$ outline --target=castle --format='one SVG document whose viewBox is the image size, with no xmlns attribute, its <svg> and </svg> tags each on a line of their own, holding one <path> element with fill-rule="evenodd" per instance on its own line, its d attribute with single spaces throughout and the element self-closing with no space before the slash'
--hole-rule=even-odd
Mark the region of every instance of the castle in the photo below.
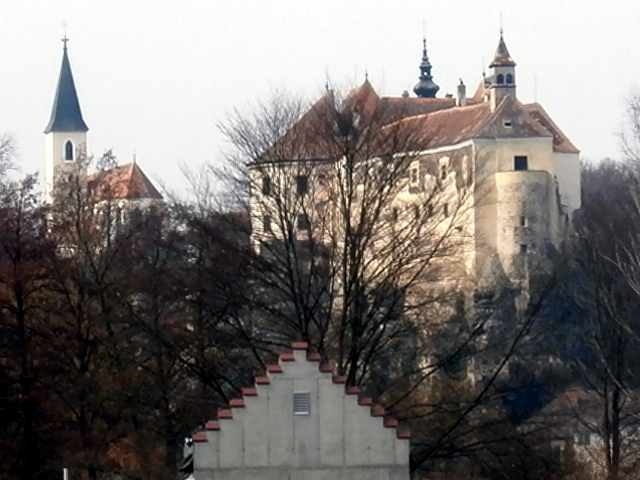
<svg viewBox="0 0 640 480">
<path fill-rule="evenodd" d="M 501 30 L 488 77 L 484 73 L 474 94 L 470 98 L 461 79 L 456 94 L 439 98 L 424 40 L 419 80 L 414 89 L 416 96 L 380 97 L 368 80 L 337 102 L 330 90 L 301 117 L 274 146 L 251 163 L 251 194 L 252 228 L 257 249 L 264 249 L 296 230 L 299 238 L 306 229 L 311 232 L 308 236 L 331 241 L 325 227 L 342 215 L 342 224 L 360 208 L 380 217 L 378 225 L 368 230 L 377 236 L 371 247 L 371 257 L 378 257 L 386 238 L 412 227 L 414 239 L 424 238 L 426 227 L 431 232 L 447 230 L 449 239 L 458 237 L 457 272 L 482 289 L 482 283 L 500 276 L 507 281 L 521 282 L 529 276 L 528 269 L 560 245 L 573 212 L 580 207 L 580 168 L 579 151 L 538 103 L 523 104 L 517 97 L 516 63 L 511 56 Z M 374 165 L 385 166 L 384 174 L 378 173 L 389 188 L 379 186 L 376 195 L 388 195 L 388 200 L 365 199 L 375 182 L 369 176 Z M 335 211 L 331 218 L 319 214 L 333 201 Z M 291 219 L 282 213 L 283 207 L 295 212 Z M 353 163 L 349 163 L 349 149 L 344 145 L 352 145 Z M 390 165 L 394 165 L 396 177 L 389 173 Z M 319 224 L 324 225 L 325 233 L 316 231 Z"/>
</svg>

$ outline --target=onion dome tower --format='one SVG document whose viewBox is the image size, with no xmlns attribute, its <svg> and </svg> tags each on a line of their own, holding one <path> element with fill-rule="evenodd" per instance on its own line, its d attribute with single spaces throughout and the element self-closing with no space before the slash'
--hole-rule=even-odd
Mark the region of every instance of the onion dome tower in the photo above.
<svg viewBox="0 0 640 480">
<path fill-rule="evenodd" d="M 418 97 L 427 98 L 434 98 L 439 88 L 439 86 L 433 82 L 433 78 L 431 74 L 431 70 L 432 66 L 427 55 L 426 38 L 423 38 L 423 53 L 421 62 L 419 67 L 420 71 L 419 81 L 414 88 L 414 92 Z"/>
</svg>

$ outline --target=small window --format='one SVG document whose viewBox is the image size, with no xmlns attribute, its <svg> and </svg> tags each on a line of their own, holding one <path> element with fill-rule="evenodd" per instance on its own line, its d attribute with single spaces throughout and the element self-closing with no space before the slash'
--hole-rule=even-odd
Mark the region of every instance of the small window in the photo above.
<svg viewBox="0 0 640 480">
<path fill-rule="evenodd" d="M 513 75 L 509 73 L 510 74 L 506 74 L 506 83 L 508 84 L 512 84 L 514 83 L 513 79 Z"/>
<path fill-rule="evenodd" d="M 515 156 L 514 159 L 514 170 L 519 171 L 524 171 L 528 170 L 528 157 L 526 156 Z"/>
<path fill-rule="evenodd" d="M 419 181 L 419 170 L 417 166 L 416 167 L 412 167 L 410 170 L 410 182 L 412 186 L 414 186 L 418 185 Z"/>
<path fill-rule="evenodd" d="M 497 84 L 504 84 L 504 78 L 503 74 L 498 74 L 497 77 Z"/>
<path fill-rule="evenodd" d="M 417 221 L 420 217 L 420 213 L 421 213 L 419 205 L 414 205 L 413 208 L 414 212 L 414 216 Z"/>
<path fill-rule="evenodd" d="M 262 194 L 265 195 L 270 195 L 271 193 L 271 180 L 269 176 L 264 176 L 262 179 Z"/>
<path fill-rule="evenodd" d="M 527 244 L 520 244 L 520 253 L 522 254 L 526 254 L 528 252 L 528 248 Z"/>
<path fill-rule="evenodd" d="M 396 222 L 398 220 L 399 216 L 399 212 L 397 207 L 392 208 L 391 217 L 392 222 Z"/>
<path fill-rule="evenodd" d="M 263 231 L 266 232 L 271 232 L 271 220 L 272 222 L 271 216 L 267 215 L 266 214 L 263 218 Z"/>
<path fill-rule="evenodd" d="M 301 213 L 303 214 L 298 214 L 297 219 L 297 226 L 299 230 L 308 229 L 310 228 L 310 223 L 307 214 Z"/>
<path fill-rule="evenodd" d="M 296 176 L 296 182 L 297 194 L 301 196 L 301 195 L 305 195 L 308 191 L 308 176 L 306 175 L 300 175 Z"/>
<path fill-rule="evenodd" d="M 443 208 L 443 214 L 445 218 L 449 217 L 449 207 L 448 203 L 444 203 Z"/>
<path fill-rule="evenodd" d="M 521 215 L 519 221 L 520 226 L 522 227 L 526 227 L 527 225 L 527 220 L 525 215 Z"/>
<path fill-rule="evenodd" d="M 73 161 L 74 159 L 74 152 L 73 143 L 69 140 L 67 140 L 66 144 L 65 142 L 64 153 L 65 157 L 64 157 L 66 161 Z"/>
<path fill-rule="evenodd" d="M 293 415 L 310 415 L 310 392 L 294 392 L 293 397 Z"/>
<path fill-rule="evenodd" d="M 511 128 L 512 126 L 512 120 L 510 119 L 503 119 L 503 126 L 507 128 Z"/>
</svg>

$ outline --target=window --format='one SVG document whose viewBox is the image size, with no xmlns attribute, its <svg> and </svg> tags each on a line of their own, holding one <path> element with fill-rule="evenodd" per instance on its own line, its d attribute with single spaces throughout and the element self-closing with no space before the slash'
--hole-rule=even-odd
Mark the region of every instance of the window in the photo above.
<svg viewBox="0 0 640 480">
<path fill-rule="evenodd" d="M 445 181 L 447 177 L 449 172 L 449 168 L 450 158 L 448 157 L 443 157 L 439 159 L 439 177 L 441 181 Z"/>
<path fill-rule="evenodd" d="M 271 232 L 271 216 L 267 215 L 266 214 L 263 218 L 263 231 L 266 232 Z"/>
<path fill-rule="evenodd" d="M 270 195 L 271 193 L 271 180 L 269 176 L 264 176 L 262 179 L 262 194 L 265 195 Z"/>
<path fill-rule="evenodd" d="M 293 392 L 293 414 L 297 416 L 298 415 L 310 415 L 310 392 Z"/>
<path fill-rule="evenodd" d="M 65 143 L 64 152 L 64 157 L 66 161 L 72 161 L 74 158 L 73 153 L 73 143 L 69 140 Z"/>
<path fill-rule="evenodd" d="M 512 126 L 512 120 L 510 119 L 503 119 L 503 126 L 507 128 L 511 128 Z"/>
<path fill-rule="evenodd" d="M 396 222 L 397 221 L 399 216 L 399 212 L 397 207 L 395 207 L 392 209 L 391 216 L 391 220 L 392 222 Z"/>
<path fill-rule="evenodd" d="M 306 214 L 302 213 L 303 214 L 298 214 L 297 219 L 297 228 L 301 230 L 310 228 L 310 224 L 308 216 Z"/>
<path fill-rule="evenodd" d="M 420 217 L 420 207 L 419 205 L 415 205 L 413 206 L 414 212 L 414 216 L 417 221 Z"/>
<path fill-rule="evenodd" d="M 448 217 L 449 217 L 449 207 L 448 203 L 444 203 L 443 208 L 443 214 L 445 218 Z"/>
<path fill-rule="evenodd" d="M 508 84 L 512 84 L 514 83 L 513 79 L 513 75 L 509 73 L 509 74 L 506 75 L 506 83 Z"/>
<path fill-rule="evenodd" d="M 498 74 L 497 77 L 497 84 L 504 84 L 504 78 L 503 74 Z"/>
<path fill-rule="evenodd" d="M 412 186 L 414 186 L 418 185 L 419 181 L 419 171 L 417 165 L 416 167 L 412 167 L 410 170 L 410 182 Z"/>
<path fill-rule="evenodd" d="M 515 156 L 514 159 L 514 170 L 519 171 L 524 171 L 528 170 L 528 157 L 526 156 Z"/>
<path fill-rule="evenodd" d="M 520 244 L 520 253 L 522 254 L 526 254 L 528 252 L 528 248 L 527 244 Z"/>
<path fill-rule="evenodd" d="M 527 220 L 525 215 L 521 215 L 519 221 L 519 225 L 522 227 L 526 227 L 527 225 Z"/>
<path fill-rule="evenodd" d="M 297 194 L 301 196 L 301 195 L 305 195 L 308 191 L 308 176 L 306 175 L 300 175 L 296 176 L 296 184 Z"/>
</svg>

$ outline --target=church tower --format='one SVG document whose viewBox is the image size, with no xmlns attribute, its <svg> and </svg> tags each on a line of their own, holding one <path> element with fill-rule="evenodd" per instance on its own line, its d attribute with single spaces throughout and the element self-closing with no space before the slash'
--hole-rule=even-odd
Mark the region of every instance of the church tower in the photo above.
<svg viewBox="0 0 640 480">
<path fill-rule="evenodd" d="M 491 90 L 491 107 L 492 111 L 496 109 L 504 97 L 509 96 L 516 99 L 515 68 L 516 64 L 511 57 L 504 41 L 502 28 L 501 28 L 499 43 L 493 60 L 489 67 L 492 69 Z"/>
<path fill-rule="evenodd" d="M 86 152 L 87 134 L 88 128 L 83 119 L 70 65 L 67 48 L 68 39 L 64 37 L 63 42 L 63 56 L 61 68 L 50 120 L 44 131 L 45 137 L 45 200 L 50 201 L 57 176 L 64 171 L 75 169 L 77 165 L 76 161 Z"/>
</svg>

